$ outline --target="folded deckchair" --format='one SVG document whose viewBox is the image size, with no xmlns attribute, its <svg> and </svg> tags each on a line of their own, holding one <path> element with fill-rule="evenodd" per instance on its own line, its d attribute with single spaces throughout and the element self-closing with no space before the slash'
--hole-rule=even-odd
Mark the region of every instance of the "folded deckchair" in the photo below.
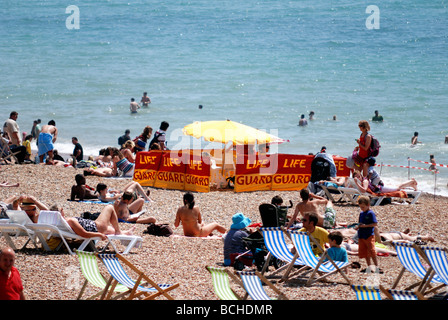
<svg viewBox="0 0 448 320">
<path fill-rule="evenodd" d="M 51 250 L 46 241 L 52 237 L 58 237 L 63 241 L 56 247 L 55 251 L 59 250 L 64 245 L 69 253 L 74 256 L 74 254 L 66 240 L 68 239 L 81 240 L 82 242 L 78 249 L 79 250 L 83 250 L 90 244 L 95 251 L 96 249 L 94 242 L 97 241 L 101 241 L 100 237 L 85 238 L 75 233 L 67 222 L 58 211 L 41 211 L 39 215 L 37 223 L 29 226 L 30 229 L 34 231 L 35 234 L 39 239 L 46 251 L 51 251 Z"/>
<path fill-rule="evenodd" d="M 275 271 L 276 273 L 285 270 L 283 269 L 288 269 L 284 275 L 282 279 L 283 280 L 287 279 L 291 270 L 294 266 L 304 266 L 305 264 L 299 256 L 297 252 L 293 254 L 290 250 L 294 247 L 288 247 L 285 237 L 285 232 L 283 228 L 279 227 L 271 227 L 267 228 L 259 228 L 262 232 L 265 245 L 269 253 L 268 254 L 264 266 L 263 266 L 261 274 L 265 273 L 272 257 L 274 257 L 286 264 Z M 300 269 L 296 272 L 300 272 L 303 270 Z"/>
<path fill-rule="evenodd" d="M 94 299 L 100 295 L 103 300 L 106 296 L 109 289 L 111 293 L 116 292 L 120 293 L 111 299 L 118 299 L 129 293 L 130 293 L 130 289 L 120 284 L 116 284 L 115 286 L 111 286 L 112 277 L 111 276 L 107 282 L 100 273 L 97 261 L 97 257 L 94 253 L 76 250 L 82 273 L 85 279 L 84 283 L 78 295 L 77 300 L 80 300 L 85 291 L 86 288 L 89 283 L 93 286 L 101 290 L 91 296 L 86 298 L 86 300 Z"/>
<path fill-rule="evenodd" d="M 0 137 L 0 162 L 4 162 L 5 164 L 14 163 L 18 163 L 18 159 L 17 159 L 16 155 L 20 153 L 20 151 L 12 152 L 11 151 L 7 143 Z"/>
<path fill-rule="evenodd" d="M 243 282 L 244 287 L 250 297 L 254 300 L 273 300 L 266 292 L 263 287 L 262 282 L 265 284 L 277 294 L 277 298 L 275 299 L 282 300 L 287 300 L 285 294 L 276 287 L 266 278 L 259 272 L 255 270 L 248 271 L 239 271 L 238 274 L 241 278 Z"/>
<path fill-rule="evenodd" d="M 313 269 L 312 273 L 308 279 L 306 285 L 309 285 L 317 281 L 319 281 L 331 275 L 338 273 L 350 284 L 352 284 L 343 270 L 349 266 L 349 262 L 333 261 L 329 256 L 325 250 L 323 250 L 319 243 L 307 232 L 303 232 L 296 230 L 288 231 L 290 235 L 295 248 L 304 264 Z M 320 258 L 316 257 L 312 250 L 310 240 L 324 253 Z M 314 280 L 314 276 L 318 273 L 324 274 Z"/>
<path fill-rule="evenodd" d="M 400 262 L 403 266 L 391 289 L 396 288 L 405 271 L 408 271 L 420 278 L 420 280 L 409 286 L 404 290 L 408 290 L 418 286 L 418 291 L 425 294 L 427 287 L 431 284 L 444 284 L 443 280 L 434 272 L 430 261 L 424 251 L 419 246 L 414 243 L 392 242 L 395 248 Z M 427 269 L 424 267 L 421 260 L 431 266 Z M 432 288 L 429 292 L 434 291 Z"/>
<path fill-rule="evenodd" d="M 225 268 L 214 267 L 210 266 L 205 266 L 209 273 L 210 272 L 215 293 L 221 300 L 242 300 L 246 297 L 241 296 L 231 288 L 230 284 L 229 277 L 237 284 L 244 289 L 243 283 L 232 273 Z M 248 294 L 245 292 L 246 296 Z"/>
<path fill-rule="evenodd" d="M 159 296 L 163 296 L 170 300 L 175 300 L 168 292 L 178 287 L 179 283 L 173 284 L 156 284 L 153 280 L 120 254 L 98 254 L 99 257 L 105 265 L 109 273 L 114 279 L 113 285 L 117 282 L 132 290 L 126 299 L 131 300 L 140 296 L 143 295 L 145 300 L 152 300 Z M 137 275 L 137 280 L 134 281 L 128 274 L 123 267 L 122 263 Z M 149 286 L 145 286 L 140 283 L 145 280 Z"/>
<path fill-rule="evenodd" d="M 352 290 L 356 293 L 357 300 L 382 300 L 380 292 L 380 288 L 376 286 L 355 285 L 351 285 Z"/>
<path fill-rule="evenodd" d="M 26 241 L 20 249 L 21 250 L 25 248 L 28 244 L 31 241 L 36 249 L 37 245 L 34 232 L 28 227 L 33 224 L 33 223 L 25 211 L 13 210 L 7 210 L 6 213 L 9 219 L 1 219 L 0 224 L 0 235 L 4 237 L 8 245 L 14 250 L 18 250 L 12 238 L 24 237 L 27 238 Z"/>
</svg>

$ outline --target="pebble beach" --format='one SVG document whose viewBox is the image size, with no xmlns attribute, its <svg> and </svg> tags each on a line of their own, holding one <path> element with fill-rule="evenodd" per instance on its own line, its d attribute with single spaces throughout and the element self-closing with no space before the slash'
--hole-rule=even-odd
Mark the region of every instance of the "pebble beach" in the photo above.
<svg viewBox="0 0 448 320">
<path fill-rule="evenodd" d="M 144 187 L 145 190 L 150 190 L 151 203 L 145 203 L 146 214 L 156 217 L 158 223 L 168 223 L 173 227 L 174 235 L 170 237 L 159 237 L 142 233 L 147 225 L 137 224 L 134 233 L 144 238 L 142 248 L 134 249 L 125 257 L 159 283 L 179 283 L 180 287 L 170 292 L 174 298 L 180 300 L 217 300 L 210 275 L 204 266 L 221 266 L 223 259 L 223 240 L 216 235 L 208 238 L 189 238 L 183 236 L 181 227 L 174 229 L 173 224 L 177 208 L 182 205 L 183 190 L 166 190 Z M 46 252 L 29 244 L 26 249 L 16 252 L 16 266 L 21 274 L 25 295 L 28 300 L 75 300 L 84 281 L 76 255 L 69 255 L 66 251 Z M 48 206 L 57 203 L 62 204 L 66 216 L 80 216 L 84 211 L 99 212 L 105 205 L 68 201 L 75 174 L 82 173 L 82 169 L 26 164 L 24 165 L 4 165 L 0 167 L 0 181 L 19 183 L 19 187 L 0 189 L 0 200 L 5 199 L 10 196 L 24 194 L 34 196 Z M 410 227 L 411 234 L 419 233 L 432 235 L 437 240 L 433 244 L 442 247 L 448 247 L 446 210 L 448 203 L 448 198 L 424 193 L 415 205 L 397 202 L 388 205 L 374 207 L 380 231 L 403 230 Z M 232 222 L 232 215 L 240 211 L 254 222 L 261 222 L 258 207 L 261 203 L 269 202 L 273 196 L 280 195 L 287 204 L 290 199 L 296 205 L 300 200 L 299 191 L 280 192 L 272 191 L 236 193 L 231 190 L 195 194 L 196 205 L 200 208 L 205 223 L 215 221 L 229 229 Z M 304 285 L 303 279 L 298 278 L 286 283 L 280 283 L 278 277 L 269 275 L 275 269 L 271 268 L 266 275 L 290 300 L 356 300 L 355 294 L 340 275 L 329 278 L 336 282 L 320 282 L 308 287 Z M 390 289 L 402 268 L 397 256 L 378 256 L 379 266 L 385 272 L 377 276 L 381 285 Z M 353 223 L 358 221 L 359 207 L 346 203 L 336 203 L 337 221 Z M 369 275 L 359 271 L 366 267 L 365 260 L 359 260 L 357 256 L 350 255 L 348 260 L 362 264 L 360 269 L 349 268 L 348 276 L 353 284 L 367 284 Z M 101 181 L 111 188 L 119 189 L 125 185 L 128 180 L 124 179 L 87 176 L 87 185 L 94 186 Z M 416 276 L 406 272 L 398 287 L 403 288 L 417 280 Z M 85 296 L 96 292 L 95 288 L 88 286 Z M 131 225 L 120 223 L 121 230 L 126 230 Z M 5 247 L 6 241 L 0 237 L 0 247 Z M 100 270 L 106 275 L 105 267 L 100 264 Z M 16 240 L 20 246 L 22 238 Z"/>
</svg>

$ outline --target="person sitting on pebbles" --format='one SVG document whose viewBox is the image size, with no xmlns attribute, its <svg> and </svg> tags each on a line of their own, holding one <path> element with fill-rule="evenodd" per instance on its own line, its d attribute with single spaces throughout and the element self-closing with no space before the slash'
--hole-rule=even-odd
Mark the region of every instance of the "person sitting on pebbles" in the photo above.
<svg viewBox="0 0 448 320">
<path fill-rule="evenodd" d="M 73 185 L 71 189 L 71 193 L 70 200 L 72 201 L 76 201 L 74 200 L 79 199 L 80 201 L 94 199 L 98 199 L 98 195 L 95 191 L 95 189 L 91 187 L 86 184 L 86 180 L 83 174 L 77 174 L 76 173 L 75 178 L 76 185 Z"/>
<path fill-rule="evenodd" d="M 184 234 L 185 236 L 194 237 L 206 237 L 212 234 L 215 230 L 223 234 L 226 232 L 226 228 L 222 226 L 215 222 L 210 223 L 205 225 L 202 221 L 201 213 L 198 207 L 195 207 L 194 197 L 192 193 L 188 192 L 183 195 L 183 201 L 184 205 L 177 210 L 176 216 L 174 224 L 175 228 L 176 228 L 182 223 Z"/>
<path fill-rule="evenodd" d="M 121 198 L 115 201 L 114 205 L 116 208 L 118 220 L 119 222 L 132 223 L 146 224 L 155 223 L 156 219 L 153 217 L 141 217 L 143 206 L 144 202 L 143 198 L 139 198 L 134 200 L 134 194 L 126 190 L 121 196 Z"/>
</svg>

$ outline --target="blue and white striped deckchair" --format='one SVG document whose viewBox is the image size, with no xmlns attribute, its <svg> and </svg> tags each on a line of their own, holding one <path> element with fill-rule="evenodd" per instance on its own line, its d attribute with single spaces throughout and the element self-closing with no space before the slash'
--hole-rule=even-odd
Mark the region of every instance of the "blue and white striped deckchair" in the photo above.
<svg viewBox="0 0 448 320">
<path fill-rule="evenodd" d="M 393 285 L 392 289 L 396 288 L 403 275 L 406 270 L 418 276 L 421 280 L 413 284 L 404 290 L 408 290 L 417 286 L 418 286 L 418 291 L 425 293 L 426 288 L 430 283 L 435 284 L 442 284 L 443 282 L 441 278 L 436 274 L 435 275 L 432 267 L 427 269 L 424 267 L 420 259 L 421 257 L 428 265 L 432 265 L 431 264 L 426 254 L 416 244 L 412 243 L 396 242 L 392 242 L 396 250 L 399 260 L 403 267 Z"/>
<path fill-rule="evenodd" d="M 438 279 L 446 285 L 448 285 L 448 262 L 446 254 L 446 248 L 442 248 L 427 246 L 421 246 L 422 249 L 426 255 L 428 259 L 431 266 L 434 270 Z"/>
<path fill-rule="evenodd" d="M 374 286 L 356 285 L 352 285 L 351 287 L 355 293 L 357 298 L 357 300 L 382 300 L 380 293 L 380 289 L 378 287 Z"/>
<path fill-rule="evenodd" d="M 210 272 L 212 279 L 214 290 L 217 296 L 222 300 L 243 300 L 244 298 L 242 297 L 231 288 L 230 284 L 229 277 L 233 280 L 239 285 L 243 288 L 244 287 L 240 280 L 234 275 L 225 268 L 206 266 L 206 269 Z"/>
<path fill-rule="evenodd" d="M 419 292 L 417 291 L 400 290 L 392 289 L 388 289 L 388 297 L 394 300 L 425 300 L 424 296 Z"/>
<path fill-rule="evenodd" d="M 268 295 L 264 289 L 262 285 L 262 281 L 274 291 L 278 295 L 278 299 L 287 299 L 285 295 L 277 288 L 267 279 L 257 271 L 253 270 L 248 271 L 239 271 L 238 273 L 241 278 L 243 282 L 244 287 L 247 292 L 252 299 L 253 300 L 272 300 Z"/>
<path fill-rule="evenodd" d="M 349 266 L 349 262 L 334 261 L 328 256 L 327 252 L 322 249 L 317 241 L 310 235 L 306 232 L 301 232 L 297 230 L 289 231 L 290 236 L 297 251 L 303 262 L 309 267 L 313 269 L 312 275 L 308 278 L 306 285 L 309 285 L 314 282 L 319 281 L 335 273 L 340 273 L 349 284 L 352 284 L 343 270 Z M 312 248 L 310 242 L 310 238 L 324 254 L 319 258 L 317 258 L 312 251 Z M 318 272 L 324 274 L 316 279 L 313 278 Z"/>
<path fill-rule="evenodd" d="M 117 282 L 132 290 L 126 299 L 131 300 L 141 295 L 145 296 L 144 300 L 154 299 L 155 298 L 162 295 L 168 299 L 173 301 L 173 297 L 167 292 L 178 287 L 178 283 L 172 285 L 170 284 L 157 284 L 145 274 L 136 267 L 129 261 L 119 254 L 98 254 L 99 257 L 105 265 L 109 273 L 114 279 Z M 136 280 L 131 279 L 122 266 L 121 261 L 134 272 L 139 276 Z M 145 281 L 151 286 L 149 287 L 143 286 L 140 282 Z"/>
<path fill-rule="evenodd" d="M 290 249 L 287 244 L 285 238 L 285 233 L 281 227 L 270 227 L 266 228 L 259 228 L 262 232 L 265 245 L 268 251 L 269 252 L 262 270 L 261 274 L 265 274 L 264 273 L 269 265 L 270 260 L 272 256 L 287 264 L 275 271 L 279 272 L 286 268 L 288 269 L 283 277 L 283 280 L 289 276 L 289 273 L 293 266 L 304 266 L 304 264 L 297 252 L 294 254 L 292 254 Z"/>
</svg>

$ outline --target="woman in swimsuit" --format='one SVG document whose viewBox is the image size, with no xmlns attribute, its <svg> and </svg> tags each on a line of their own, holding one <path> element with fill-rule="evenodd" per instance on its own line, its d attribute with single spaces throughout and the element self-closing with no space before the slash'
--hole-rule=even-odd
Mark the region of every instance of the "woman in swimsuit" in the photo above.
<svg viewBox="0 0 448 320">
<path fill-rule="evenodd" d="M 369 151 L 372 140 L 372 136 L 367 132 L 370 130 L 370 126 L 367 120 L 361 120 L 358 124 L 359 128 L 361 132 L 360 138 L 356 140 L 358 144 L 357 151 L 358 149 L 358 158 L 360 161 L 360 163 L 357 163 L 362 170 L 363 171 L 363 175 L 366 176 L 367 172 L 368 166 L 365 161 L 369 156 Z"/>
<path fill-rule="evenodd" d="M 131 140 L 127 140 L 123 145 L 121 150 L 120 151 L 127 160 L 132 163 L 135 163 L 135 154 L 131 151 L 134 149 L 135 145 L 135 143 Z"/>
<path fill-rule="evenodd" d="M 112 169 L 113 176 L 118 176 L 119 169 L 121 171 L 121 175 L 125 177 L 133 177 L 134 169 L 134 163 L 129 162 L 117 148 L 113 148 L 112 151 L 112 160 L 114 164 L 113 168 Z"/>
<path fill-rule="evenodd" d="M 361 192 L 367 193 L 370 189 L 373 193 L 385 193 L 398 191 L 407 188 L 411 188 L 417 191 L 417 181 L 413 178 L 395 187 L 393 186 L 378 185 L 376 186 L 371 183 L 370 179 L 366 177 L 362 177 L 361 173 L 358 171 L 354 171 L 354 182 Z"/>
<path fill-rule="evenodd" d="M 101 212 L 97 219 L 93 221 L 93 220 L 86 219 L 79 217 L 65 217 L 63 209 L 60 205 L 55 204 L 49 208 L 53 211 L 59 211 L 63 217 L 67 222 L 76 234 L 85 238 L 99 237 L 103 240 L 107 239 L 106 235 L 112 234 L 116 235 L 123 234 L 128 235 L 132 235 L 135 227 L 132 228 L 123 232 L 120 229 L 117 216 L 116 211 L 117 204 L 111 205 L 107 205 Z"/>
<path fill-rule="evenodd" d="M 195 207 L 194 196 L 190 192 L 184 193 L 183 201 L 184 205 L 177 210 L 176 217 L 174 224 L 175 228 L 176 228 L 182 223 L 184 234 L 185 236 L 196 237 L 206 237 L 212 234 L 215 230 L 221 233 L 225 233 L 226 229 L 222 226 L 215 222 L 205 225 L 202 221 L 201 213 L 198 207 Z"/>
</svg>

